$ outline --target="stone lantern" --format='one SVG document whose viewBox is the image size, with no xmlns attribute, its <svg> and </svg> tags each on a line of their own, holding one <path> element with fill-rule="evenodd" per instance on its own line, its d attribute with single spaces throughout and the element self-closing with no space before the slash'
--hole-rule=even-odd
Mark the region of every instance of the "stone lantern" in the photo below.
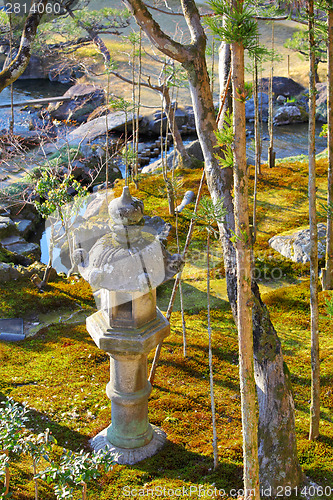
<svg viewBox="0 0 333 500">
<path fill-rule="evenodd" d="M 182 258 L 178 255 L 170 256 L 157 236 L 145 231 L 143 213 L 143 203 L 130 195 L 128 187 L 124 187 L 121 197 L 112 200 L 109 205 L 110 232 L 96 241 L 88 254 L 77 249 L 76 259 L 80 273 L 100 296 L 100 309 L 86 320 L 88 331 L 98 347 L 110 355 L 110 381 L 107 385 L 106 392 L 111 401 L 111 425 L 90 441 L 93 449 L 98 450 L 107 447 L 118 463 L 133 464 L 155 454 L 164 444 L 166 436 L 163 431 L 148 422 L 148 400 L 152 387 L 147 378 L 147 356 L 169 333 L 169 323 L 156 306 L 156 287 L 179 271 L 182 265 Z"/>
</svg>

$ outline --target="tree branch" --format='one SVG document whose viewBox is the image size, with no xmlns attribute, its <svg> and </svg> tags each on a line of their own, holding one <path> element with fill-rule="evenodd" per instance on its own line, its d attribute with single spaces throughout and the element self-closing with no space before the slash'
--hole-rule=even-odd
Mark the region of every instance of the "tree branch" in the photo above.
<svg viewBox="0 0 333 500">
<path fill-rule="evenodd" d="M 176 60 L 181 63 L 187 62 L 190 56 L 190 52 L 187 47 L 177 42 L 163 32 L 158 23 L 155 21 L 142 0 L 122 0 L 123 2 L 135 18 L 137 23 L 145 32 L 152 43 L 162 52 L 166 55 Z"/>
<path fill-rule="evenodd" d="M 174 12 L 173 10 L 167 11 L 154 6 L 150 5 L 146 3 L 145 2 L 145 6 L 148 8 L 156 11 L 167 15 L 178 16 L 183 16 L 183 13 L 179 12 Z"/>
<path fill-rule="evenodd" d="M 6 87 L 18 79 L 22 74 L 26 68 L 30 60 L 32 44 L 35 38 L 38 26 L 45 10 L 45 6 L 48 0 L 34 0 L 29 14 L 25 22 L 19 49 L 16 56 L 5 69 L 0 72 L 0 92 Z"/>
<path fill-rule="evenodd" d="M 194 0 L 181 0 L 181 3 L 187 25 L 191 34 L 192 43 L 199 44 L 204 43 L 204 47 L 206 43 L 206 36 L 202 25 L 200 19 L 200 14 L 198 10 Z"/>
</svg>

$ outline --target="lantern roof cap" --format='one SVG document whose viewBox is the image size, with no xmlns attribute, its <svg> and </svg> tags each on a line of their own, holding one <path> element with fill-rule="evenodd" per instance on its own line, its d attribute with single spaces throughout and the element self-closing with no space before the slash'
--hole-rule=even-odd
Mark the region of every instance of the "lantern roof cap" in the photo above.
<svg viewBox="0 0 333 500">
<path fill-rule="evenodd" d="M 128 186 L 125 186 L 121 196 L 112 200 L 109 204 L 108 208 L 109 214 L 114 224 L 119 225 L 127 226 L 136 225 L 142 225 L 144 222 L 143 216 L 144 210 L 143 202 L 140 200 L 131 196 Z"/>
</svg>

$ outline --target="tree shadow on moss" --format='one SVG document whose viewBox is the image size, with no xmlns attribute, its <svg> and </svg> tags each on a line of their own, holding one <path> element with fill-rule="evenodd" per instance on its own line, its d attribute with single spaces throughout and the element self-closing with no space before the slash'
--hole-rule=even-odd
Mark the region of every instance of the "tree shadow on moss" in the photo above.
<svg viewBox="0 0 333 500">
<path fill-rule="evenodd" d="M 187 283 L 182 282 L 183 300 L 184 310 L 191 314 L 195 314 L 203 309 L 207 309 L 207 293 L 202 291 Z M 158 287 L 157 292 L 157 298 L 158 306 L 163 310 L 167 310 L 174 283 L 174 280 L 171 280 Z M 218 298 L 211 294 L 210 297 L 210 305 L 211 309 L 219 309 L 223 311 L 229 311 L 230 307 L 228 301 Z M 178 291 L 174 304 L 173 311 L 180 311 L 181 309 L 179 295 Z"/>
<path fill-rule="evenodd" d="M 65 448 L 75 451 L 79 449 L 86 448 L 88 447 L 88 437 L 76 431 L 49 418 L 47 414 L 31 408 L 26 408 L 29 410 L 27 415 L 29 419 L 25 424 L 26 427 L 31 429 L 35 435 L 44 432 L 48 428 L 56 440 L 58 445 Z M 4 402 L 6 400 L 6 396 L 0 391 L 0 402 Z"/>
<path fill-rule="evenodd" d="M 184 446 L 167 441 L 166 445 L 158 454 L 131 467 L 136 470 L 145 471 L 146 474 L 141 478 L 143 484 L 158 478 L 168 479 L 182 481 L 196 485 L 205 485 L 214 483 L 217 490 L 225 489 L 228 494 L 231 488 L 241 489 L 243 470 L 239 464 L 224 460 L 220 455 L 219 466 L 214 471 L 213 464 L 213 457 L 203 455 L 187 450 Z M 182 498 L 189 498 L 190 495 L 188 491 Z"/>
</svg>

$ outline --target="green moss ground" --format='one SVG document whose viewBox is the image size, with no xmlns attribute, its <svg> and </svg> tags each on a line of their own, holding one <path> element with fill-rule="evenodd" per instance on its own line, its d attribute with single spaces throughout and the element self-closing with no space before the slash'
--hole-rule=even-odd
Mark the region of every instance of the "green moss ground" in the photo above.
<svg viewBox="0 0 333 500">
<path fill-rule="evenodd" d="M 209 387 L 207 323 L 203 240 L 200 231 L 194 233 L 195 248 L 200 257 L 192 258 L 185 270 L 184 297 L 188 344 L 188 357 L 184 360 L 182 352 L 182 324 L 178 298 L 171 323 L 171 333 L 165 342 L 149 405 L 149 421 L 167 431 L 169 442 L 159 454 L 134 466 L 116 466 L 88 489 L 90 499 L 128 498 L 126 487 L 137 489 L 137 495 L 131 498 L 140 498 L 139 492 L 159 487 L 163 489 L 192 488 L 193 495 L 185 494 L 182 498 L 203 498 L 194 488 L 215 486 L 228 492 L 242 487 L 242 452 L 237 333 L 225 295 L 225 287 L 218 254 L 216 249 L 216 266 L 212 272 L 212 294 L 213 354 L 220 461 L 218 469 L 213 471 L 211 421 Z M 264 297 L 281 340 L 285 359 L 291 372 L 296 408 L 296 421 L 299 457 L 304 471 L 312 480 L 323 486 L 333 487 L 333 350 L 331 321 L 326 310 L 325 301 L 331 295 L 327 292 L 320 292 L 321 371 L 322 378 L 321 395 L 322 406 L 321 437 L 315 442 L 309 442 L 310 354 L 308 267 L 291 264 L 267 247 L 267 239 L 275 233 L 306 224 L 306 164 L 284 164 L 273 171 L 264 168 L 259 187 L 260 226 L 255 250 L 261 266 L 282 267 L 284 276 L 277 289 L 273 281 L 262 280 Z M 60 447 L 75 450 L 86 448 L 89 439 L 110 423 L 110 403 L 105 393 L 105 387 L 109 377 L 109 358 L 97 348 L 87 333 L 83 321 L 73 324 L 52 319 L 54 324 L 41 328 L 37 336 L 15 344 L 0 343 L 0 397 L 10 396 L 32 408 L 30 426 L 36 433 L 49 427 L 59 443 L 55 453 L 60 453 Z M 56 315 L 67 317 L 68 313 L 82 308 L 84 313 L 90 314 L 94 303 L 89 288 L 83 281 L 56 279 L 44 294 L 39 294 L 29 281 L 19 281 L 1 286 L 0 305 L 2 318 L 20 316 L 30 321 L 43 315 L 52 318 Z M 147 214 L 161 216 L 175 225 L 167 213 L 167 204 L 157 190 L 163 184 L 158 176 L 140 178 L 139 188 L 132 193 L 144 200 Z M 13 500 L 29 500 L 34 498 L 31 466 L 28 457 L 11 462 Z M 201 175 L 200 171 L 179 171 L 184 180 L 183 192 L 197 186 Z M 166 310 L 172 282 L 158 290 L 158 301 L 162 310 Z M 324 197 L 326 166 L 324 161 L 319 167 L 319 195 Z M 54 495 L 48 486 L 40 483 L 40 499 L 53 499 Z M 179 216 L 180 240 L 184 241 L 188 221 Z M 120 194 L 121 183 L 117 183 L 116 193 Z M 272 204 L 279 209 L 271 213 Z M 174 498 L 166 492 L 165 499 Z"/>
</svg>

